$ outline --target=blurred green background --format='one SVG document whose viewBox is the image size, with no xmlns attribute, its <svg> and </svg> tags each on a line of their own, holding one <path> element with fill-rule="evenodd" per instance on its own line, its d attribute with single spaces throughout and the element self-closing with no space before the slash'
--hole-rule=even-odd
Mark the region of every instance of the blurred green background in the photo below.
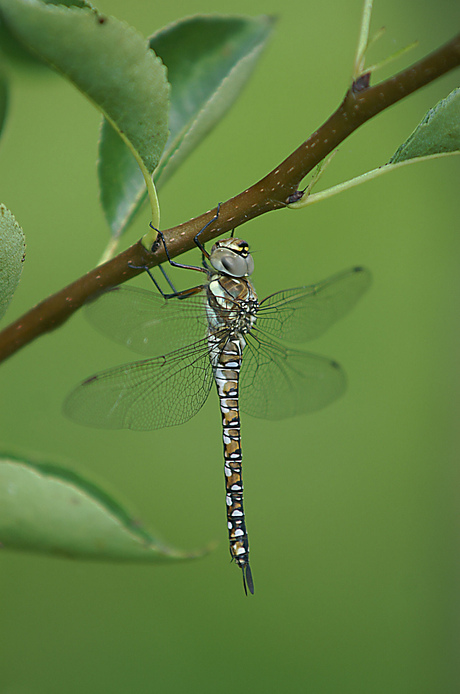
<svg viewBox="0 0 460 694">
<path fill-rule="evenodd" d="M 88 431 L 62 418 L 62 399 L 76 383 L 98 370 L 133 359 L 133 355 L 96 334 L 79 314 L 57 332 L 39 339 L 3 365 L 0 371 L 1 450 L 65 464 L 105 486 L 146 524 L 178 547 L 192 549 L 217 539 L 219 548 L 204 560 L 162 567 L 98 564 L 0 552 L 0 694 L 231 692 L 454 694 L 458 693 L 458 428 L 459 161 L 455 157 L 409 167 L 303 211 L 280 211 L 257 219 L 239 230 L 256 252 L 255 284 L 261 297 L 283 288 L 317 281 L 358 263 L 372 269 L 374 286 L 351 315 L 310 348 L 342 363 L 349 377 L 346 397 L 317 414 L 275 424 L 243 417 L 246 504 L 256 595 L 250 599 L 243 595 L 240 572 L 229 561 L 226 533 L 220 416 L 214 393 L 198 416 L 182 427 L 147 433 Z M 99 9 L 122 18 L 146 35 L 179 17 L 200 12 L 276 14 L 280 21 L 253 79 L 234 108 L 161 192 L 162 228 L 177 224 L 238 193 L 268 172 L 330 115 L 347 89 L 359 27 L 361 1 L 317 3 L 172 0 L 156 4 L 138 0 L 100 0 Z M 26 231 L 28 249 L 22 282 L 7 316 L 8 321 L 93 267 L 109 237 L 97 198 L 95 163 L 99 116 L 72 86 L 49 72 L 16 73 L 8 122 L 0 147 L 0 197 Z M 384 163 L 433 105 L 458 85 L 458 72 L 446 76 L 370 122 L 342 145 L 323 181 L 329 185 Z M 420 46 L 393 68 L 398 70 L 448 40 L 456 30 L 458 11 L 449 0 L 434 2 L 379 0 L 374 10 L 373 29 L 386 25 L 387 33 L 369 57 L 373 62 L 418 38 Z M 146 209 L 123 242 L 127 245 L 143 235 L 149 220 Z M 184 272 L 173 276 L 183 289 L 194 280 Z M 136 284 L 151 288 L 143 276 Z"/>
</svg>

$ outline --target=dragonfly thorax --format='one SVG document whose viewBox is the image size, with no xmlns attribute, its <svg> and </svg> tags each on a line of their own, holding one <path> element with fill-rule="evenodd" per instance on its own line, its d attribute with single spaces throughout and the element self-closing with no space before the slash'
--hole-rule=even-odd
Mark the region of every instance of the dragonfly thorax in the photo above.
<svg viewBox="0 0 460 694">
<path fill-rule="evenodd" d="M 242 334 L 249 332 L 254 326 L 259 305 L 256 293 L 250 280 L 245 278 L 235 278 L 217 273 L 210 280 L 207 290 L 207 314 L 209 324 L 212 330 L 226 328 L 231 332 Z"/>
<path fill-rule="evenodd" d="M 219 272 L 232 277 L 246 277 L 252 274 L 254 267 L 254 261 L 249 251 L 249 246 L 246 241 L 240 239 L 230 238 L 216 242 L 212 248 L 210 256 L 210 262 L 213 268 Z"/>
</svg>

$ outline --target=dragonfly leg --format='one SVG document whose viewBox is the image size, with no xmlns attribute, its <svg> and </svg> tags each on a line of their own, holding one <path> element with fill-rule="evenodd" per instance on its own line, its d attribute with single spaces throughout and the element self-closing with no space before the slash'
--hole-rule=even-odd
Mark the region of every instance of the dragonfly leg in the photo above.
<svg viewBox="0 0 460 694">
<path fill-rule="evenodd" d="M 162 265 L 159 265 L 159 268 L 168 284 L 171 288 L 176 296 L 178 293 L 168 275 L 164 269 Z"/>
<path fill-rule="evenodd" d="M 165 298 L 169 298 L 170 295 L 165 294 L 156 280 L 153 275 L 149 267 L 145 265 L 139 266 L 134 265 L 128 260 L 128 265 L 134 269 L 142 269 L 147 272 L 147 273 L 154 284 L 159 293 Z M 159 268 L 169 285 L 173 289 L 174 295 L 178 294 L 176 290 L 169 279 L 166 273 L 160 264 Z"/>
<path fill-rule="evenodd" d="M 152 274 L 148 268 L 147 271 L 150 277 L 154 283 L 156 287 L 160 293 L 166 300 L 174 298 L 183 299 L 187 298 L 195 294 L 199 293 L 205 289 L 206 285 L 199 285 L 195 287 L 190 288 L 186 290 L 176 291 L 174 287 L 170 281 L 166 273 L 160 265 L 160 269 L 165 277 L 168 283 L 171 287 L 173 289 L 173 293 L 164 293 L 154 278 Z"/>
<path fill-rule="evenodd" d="M 204 269 L 205 267 L 206 272 L 209 272 L 213 270 L 207 262 L 207 259 L 205 255 L 203 253 L 202 256 L 202 265 Z"/>
<path fill-rule="evenodd" d="M 202 255 L 202 267 L 182 264 L 176 262 L 171 259 L 163 232 L 153 226 L 153 225 L 150 221 L 150 227 L 155 231 L 156 231 L 163 244 L 168 261 L 172 265 L 184 269 L 191 269 L 207 273 L 208 275 L 210 268 L 206 261 L 210 259 L 210 255 L 206 250 L 203 244 L 200 242 L 199 237 L 205 230 L 211 224 L 218 219 L 221 205 L 220 201 L 217 206 L 217 211 L 213 218 L 207 222 L 199 232 L 195 235 L 194 240 L 195 243 L 200 250 Z M 171 287 L 173 287 L 166 274 L 162 271 Z M 234 231 L 233 229 L 231 236 L 233 237 Z"/>
<path fill-rule="evenodd" d="M 195 266 L 193 265 L 189 265 L 178 263 L 172 260 L 169 253 L 164 235 L 164 233 L 154 227 L 150 221 L 150 225 L 152 229 L 157 232 L 163 244 L 168 261 L 172 266 L 177 267 L 183 269 L 189 269 L 207 273 L 207 270 L 202 267 Z"/>
<path fill-rule="evenodd" d="M 169 285 L 173 289 L 173 293 L 164 293 L 160 286 L 154 277 L 150 269 L 146 266 L 136 266 L 129 262 L 128 263 L 133 269 L 141 269 L 145 270 L 161 295 L 166 299 L 177 298 L 181 299 L 186 298 L 202 291 L 206 285 L 199 285 L 183 291 L 177 291 L 164 270 L 160 264 L 159 268 Z"/>
<path fill-rule="evenodd" d="M 217 220 L 220 212 L 221 203 L 219 202 L 217 206 L 217 210 L 216 213 L 212 219 L 206 223 L 204 227 L 198 232 L 194 238 L 195 243 L 201 251 L 203 258 L 203 264 L 205 264 L 205 258 L 209 260 L 210 256 L 206 250 L 204 246 L 199 240 L 199 236 L 204 232 L 207 227 Z"/>
</svg>

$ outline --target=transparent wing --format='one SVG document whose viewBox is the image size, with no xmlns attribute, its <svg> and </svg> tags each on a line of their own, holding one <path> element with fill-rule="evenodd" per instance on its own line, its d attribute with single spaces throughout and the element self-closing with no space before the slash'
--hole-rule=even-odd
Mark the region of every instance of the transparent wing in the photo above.
<svg viewBox="0 0 460 694">
<path fill-rule="evenodd" d="M 182 299 L 175 298 L 167 299 L 150 291 L 133 287 L 116 287 L 103 294 L 93 302 L 87 305 L 85 312 L 87 319 L 98 331 L 138 353 L 146 355 L 160 354 L 178 349 L 203 338 L 206 334 L 205 294 Z"/>
<path fill-rule="evenodd" d="M 346 377 L 340 366 L 335 362 L 323 357 L 287 348 L 281 345 L 269 342 L 252 333 L 247 336 L 247 345 L 243 352 L 241 376 L 240 403 L 242 411 L 253 416 L 270 420 L 281 419 L 321 409 L 343 394 L 346 386 Z"/>
<path fill-rule="evenodd" d="M 97 374 L 85 380 L 69 395 L 64 404 L 64 413 L 71 419 L 80 424 L 97 428 L 110 429 L 119 429 L 150 430 L 180 424 L 191 418 L 202 406 L 207 398 L 213 379 L 207 343 L 206 339 L 165 356 L 139 361 L 119 366 Z"/>
<path fill-rule="evenodd" d="M 354 306 L 363 293 L 367 290 L 371 282 L 371 274 L 363 268 L 355 268 L 348 271 L 343 272 L 315 285 L 282 291 L 269 296 L 261 302 L 257 315 L 257 329 L 266 334 L 295 343 L 302 343 L 320 336 L 324 332 L 336 321 L 348 313 Z"/>
</svg>

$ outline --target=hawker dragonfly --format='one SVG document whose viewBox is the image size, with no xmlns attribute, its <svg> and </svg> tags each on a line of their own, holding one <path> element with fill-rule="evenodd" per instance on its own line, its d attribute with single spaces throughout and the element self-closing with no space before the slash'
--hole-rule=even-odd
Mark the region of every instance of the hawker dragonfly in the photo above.
<svg viewBox="0 0 460 694">
<path fill-rule="evenodd" d="M 243 504 L 242 460 L 240 412 L 270 420 L 277 420 L 318 410 L 338 398 L 345 389 L 345 374 L 335 361 L 292 348 L 289 344 L 301 344 L 318 337 L 352 308 L 370 284 L 370 275 L 365 269 L 356 267 L 317 284 L 277 292 L 259 302 L 250 277 L 255 266 L 248 244 L 240 239 L 228 238 L 216 242 L 209 254 L 196 239 L 203 254 L 203 267 L 193 268 L 206 273 L 206 282 L 187 291 L 166 295 L 132 287 L 115 287 L 87 306 L 87 317 L 98 330 L 134 351 L 149 358 L 115 367 L 89 377 L 70 394 L 64 405 L 65 413 L 74 421 L 88 426 L 109 429 L 151 430 L 185 423 L 198 412 L 208 397 L 212 384 L 216 383 L 222 417 L 228 531 L 231 557 L 242 570 L 244 590 L 255 591 L 249 561 L 249 546 Z"/>
</svg>

